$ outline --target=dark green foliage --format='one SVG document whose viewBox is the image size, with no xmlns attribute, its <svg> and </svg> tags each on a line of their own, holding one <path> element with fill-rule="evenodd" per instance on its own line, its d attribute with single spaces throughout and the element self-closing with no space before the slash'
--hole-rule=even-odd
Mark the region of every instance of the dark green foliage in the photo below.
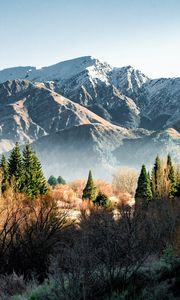
<svg viewBox="0 0 180 300">
<path fill-rule="evenodd" d="M 152 173 L 151 186 L 153 197 L 153 198 L 160 199 L 161 195 L 162 178 L 162 174 L 161 163 L 159 156 L 157 155 L 154 166 Z"/>
<path fill-rule="evenodd" d="M 138 183 L 135 196 L 136 201 L 139 200 L 145 200 L 150 201 L 152 198 L 152 193 L 150 184 L 150 180 L 147 172 L 146 169 L 145 165 L 143 165 L 141 171 L 140 175 L 138 179 Z"/>
<path fill-rule="evenodd" d="M 8 163 L 5 156 L 3 154 L 2 157 L 0 165 L 2 172 L 2 187 L 1 185 L 2 192 L 6 191 L 8 189 L 9 185 L 9 170 Z"/>
<path fill-rule="evenodd" d="M 172 162 L 171 157 L 168 153 L 167 160 L 167 179 L 169 180 L 170 184 L 169 192 L 169 196 L 172 197 L 176 194 L 177 189 L 176 188 L 176 182 L 174 168 Z"/>
<path fill-rule="evenodd" d="M 97 196 L 94 201 L 93 200 L 94 205 L 100 206 L 106 208 L 110 207 L 109 206 L 109 202 L 110 203 L 109 199 L 107 195 L 101 192 L 99 192 Z"/>
<path fill-rule="evenodd" d="M 95 186 L 93 181 L 92 174 L 91 170 L 90 169 L 87 182 L 85 187 L 83 191 L 82 199 L 85 200 L 87 200 L 94 201 L 96 197 L 96 190 L 97 190 Z"/>
<path fill-rule="evenodd" d="M 176 191 L 175 196 L 180 197 L 180 182 L 177 182 L 176 185 Z"/>
<path fill-rule="evenodd" d="M 58 184 L 62 184 L 65 185 L 66 183 L 66 182 L 62 176 L 59 176 L 57 179 Z"/>
<path fill-rule="evenodd" d="M 24 185 L 23 192 L 25 192 L 28 196 L 32 197 L 36 196 L 40 194 L 46 194 L 48 190 L 48 188 L 47 183 L 42 171 L 41 165 L 37 157 L 33 151 L 32 150 L 29 144 L 27 144 L 23 152 L 23 158 L 24 178 Z"/>
<path fill-rule="evenodd" d="M 51 175 L 48 180 L 48 184 L 52 186 L 54 186 L 58 184 L 58 180 L 55 178 L 57 177 L 55 177 L 52 175 Z"/>
<path fill-rule="evenodd" d="M 10 179 L 13 183 L 15 191 L 21 192 L 23 190 L 24 182 L 24 173 L 22 161 L 20 150 L 18 143 L 17 142 L 11 153 L 8 164 L 9 166 L 9 175 Z"/>
</svg>

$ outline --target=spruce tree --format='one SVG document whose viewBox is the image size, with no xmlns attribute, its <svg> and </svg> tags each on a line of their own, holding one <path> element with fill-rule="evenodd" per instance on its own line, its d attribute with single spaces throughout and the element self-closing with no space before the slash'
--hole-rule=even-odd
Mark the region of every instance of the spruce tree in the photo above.
<svg viewBox="0 0 180 300">
<path fill-rule="evenodd" d="M 169 192 L 169 196 L 172 197 L 176 194 L 176 182 L 174 169 L 171 158 L 170 154 L 168 154 L 167 159 L 167 179 L 170 183 Z"/>
<path fill-rule="evenodd" d="M 3 154 L 2 157 L 0 165 L 2 172 L 2 187 L 1 185 L 2 192 L 6 191 L 8 189 L 9 185 L 9 170 L 8 163 L 5 156 Z"/>
<path fill-rule="evenodd" d="M 153 198 L 158 199 L 162 198 L 161 197 L 162 191 L 161 192 L 162 186 L 162 173 L 161 162 L 159 156 L 157 155 L 155 162 L 154 167 L 152 171 L 151 186 L 153 197 Z"/>
<path fill-rule="evenodd" d="M 45 178 L 43 173 L 41 164 L 38 158 L 35 154 L 34 152 L 34 163 L 36 167 L 35 166 L 36 172 L 36 186 L 37 194 L 47 194 L 48 190 L 48 187 L 47 182 Z"/>
<path fill-rule="evenodd" d="M 87 200 L 94 201 L 96 197 L 96 188 L 93 181 L 92 174 L 91 170 L 90 169 L 87 182 L 85 188 L 84 187 L 82 198 L 83 200 Z"/>
<path fill-rule="evenodd" d="M 142 166 L 139 178 L 138 177 L 138 182 L 136 191 L 135 196 L 136 201 L 141 200 L 145 200 L 147 204 L 152 198 L 152 193 L 151 189 L 150 180 L 147 172 L 146 169 L 145 165 L 142 165 Z"/>
<path fill-rule="evenodd" d="M 29 197 L 33 197 L 38 195 L 41 194 L 46 194 L 48 190 L 48 188 L 47 183 L 42 171 L 41 165 L 38 159 L 35 154 L 32 150 L 29 144 L 24 148 L 23 153 L 23 158 L 24 178 L 24 185 L 23 192 L 25 192 Z"/>
<path fill-rule="evenodd" d="M 22 191 L 24 183 L 24 175 L 22 161 L 19 145 L 20 144 L 16 143 L 15 146 L 12 151 L 8 162 L 9 172 L 9 177 L 10 181 L 12 181 L 14 185 L 15 191 L 19 191 L 18 192 Z"/>
</svg>

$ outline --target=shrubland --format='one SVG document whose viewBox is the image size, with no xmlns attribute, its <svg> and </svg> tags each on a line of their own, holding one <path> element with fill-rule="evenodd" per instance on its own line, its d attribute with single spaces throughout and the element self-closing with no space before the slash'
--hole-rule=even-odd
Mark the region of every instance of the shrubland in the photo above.
<svg viewBox="0 0 180 300">
<path fill-rule="evenodd" d="M 133 169 L 119 169 L 114 173 L 112 185 L 102 180 L 94 180 L 91 170 L 87 179 L 79 179 L 69 183 L 59 176 L 59 180 L 52 175 L 49 186 L 42 172 L 40 162 L 28 144 L 22 154 L 17 143 L 8 160 L 3 156 L 1 162 L 0 231 L 0 299 L 23 300 L 63 300 L 80 299 L 84 300 L 107 299 L 180 299 L 180 291 L 179 287 L 180 277 L 180 198 L 179 190 L 180 184 L 179 167 L 173 164 L 169 155 L 164 161 L 157 157 L 151 172 L 143 164 L 139 177 Z"/>
</svg>

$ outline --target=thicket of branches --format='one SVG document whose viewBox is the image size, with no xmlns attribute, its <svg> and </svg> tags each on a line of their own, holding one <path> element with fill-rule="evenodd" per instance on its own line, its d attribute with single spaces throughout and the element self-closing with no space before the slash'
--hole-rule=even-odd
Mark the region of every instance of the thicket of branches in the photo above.
<svg viewBox="0 0 180 300">
<path fill-rule="evenodd" d="M 67 191 L 67 186 L 63 185 L 46 193 L 30 194 L 24 191 L 24 187 L 20 192 L 21 183 L 18 179 L 18 173 L 14 170 L 13 176 L 17 176 L 13 186 L 9 179 L 5 182 L 5 175 L 1 177 L 2 191 L 0 202 L 0 297 L 2 289 L 7 290 L 8 297 L 16 293 L 25 292 L 26 288 L 25 282 L 34 279 L 41 285 L 36 287 L 36 292 L 29 291 L 22 299 L 51 299 L 55 300 L 62 299 L 66 300 L 77 299 L 83 300 L 112 299 L 114 293 L 121 295 L 126 292 L 124 299 L 142 299 L 142 286 L 147 285 L 151 289 L 152 279 L 147 283 L 147 275 L 144 274 L 149 262 L 151 264 L 159 259 L 165 251 L 172 251 L 173 260 L 179 256 L 178 234 L 180 226 L 180 201 L 178 193 L 178 168 L 174 167 L 169 157 L 164 165 L 157 158 L 151 176 L 143 165 L 139 178 L 136 193 L 136 202 L 134 206 L 124 205 L 109 206 L 97 204 L 98 197 L 104 198 L 98 193 L 90 171 L 87 183 L 80 186 L 83 191 L 83 204 L 77 220 L 73 222 L 70 214 L 72 210 L 70 201 L 63 207 L 61 200 L 63 188 Z M 29 146 L 25 150 L 22 160 L 22 177 L 26 182 L 29 192 L 35 185 L 29 184 L 33 178 L 29 163 L 25 164 L 25 157 L 35 157 Z M 180 296 L 176 288 L 180 265 L 176 269 L 176 273 L 171 274 L 166 271 L 165 278 L 172 275 L 173 280 L 167 290 L 166 297 L 170 291 Z M 12 154 L 9 161 L 2 159 L 4 167 L 3 175 L 8 165 L 8 174 L 12 174 L 9 170 L 12 159 Z M 98 181 L 99 186 L 103 186 L 111 194 L 110 186 Z M 76 190 L 78 185 L 74 183 L 70 185 Z M 17 290 L 13 285 L 16 280 Z M 160 273 L 158 281 L 162 280 Z"/>
</svg>

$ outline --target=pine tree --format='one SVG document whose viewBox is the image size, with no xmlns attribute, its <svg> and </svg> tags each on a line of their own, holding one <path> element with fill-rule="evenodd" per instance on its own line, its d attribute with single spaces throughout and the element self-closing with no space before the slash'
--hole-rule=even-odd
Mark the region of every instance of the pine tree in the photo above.
<svg viewBox="0 0 180 300">
<path fill-rule="evenodd" d="M 93 200 L 94 205 L 100 206 L 106 208 L 108 208 L 110 203 L 109 199 L 107 195 L 101 192 L 99 192 L 97 196 L 94 201 Z"/>
<path fill-rule="evenodd" d="M 55 176 L 51 175 L 48 180 L 48 184 L 52 186 L 54 186 L 58 184 L 58 181 Z"/>
<path fill-rule="evenodd" d="M 2 157 L 0 165 L 2 172 L 2 187 L 1 185 L 2 192 L 6 191 L 8 189 L 9 185 L 9 170 L 8 163 L 5 156 L 3 154 Z"/>
<path fill-rule="evenodd" d="M 83 200 L 87 200 L 94 201 L 96 197 L 96 188 L 93 181 L 92 174 L 91 170 L 90 169 L 87 182 L 85 188 L 84 187 L 82 198 Z"/>
<path fill-rule="evenodd" d="M 33 197 L 38 195 L 41 194 L 46 194 L 48 190 L 48 188 L 47 183 L 42 171 L 41 165 L 38 159 L 35 154 L 32 150 L 29 144 L 28 144 L 23 151 L 23 158 L 24 178 L 24 185 L 23 192 L 25 192 L 29 197 Z"/>
<path fill-rule="evenodd" d="M 152 171 L 151 186 L 153 197 L 153 198 L 158 199 L 162 198 L 161 197 L 162 191 L 161 192 L 162 186 L 162 173 L 161 162 L 159 156 L 157 155 L 155 162 L 154 167 Z"/>
<path fill-rule="evenodd" d="M 57 179 L 58 184 L 62 184 L 65 185 L 66 183 L 66 182 L 62 176 L 59 176 Z"/>
<path fill-rule="evenodd" d="M 143 200 L 147 201 L 146 203 L 152 199 L 152 193 L 151 189 L 150 180 L 147 172 L 146 169 L 145 165 L 142 165 L 142 166 L 139 178 L 138 179 L 138 183 L 136 191 L 135 196 L 136 201 Z"/>
<path fill-rule="evenodd" d="M 170 154 L 168 154 L 167 159 L 167 179 L 170 183 L 169 192 L 169 196 L 170 198 L 174 196 L 176 193 L 176 182 L 174 169 L 171 158 Z"/>
<path fill-rule="evenodd" d="M 34 163 L 36 167 L 35 170 L 36 168 L 36 180 L 37 194 L 47 194 L 48 190 L 48 187 L 47 182 L 45 178 L 43 173 L 41 164 L 38 158 L 35 154 L 34 152 Z"/>
<path fill-rule="evenodd" d="M 13 181 L 15 191 L 22 191 L 24 183 L 24 175 L 22 161 L 19 145 L 20 144 L 16 143 L 15 146 L 12 151 L 8 162 L 9 171 L 9 175 L 10 181 Z"/>
</svg>

